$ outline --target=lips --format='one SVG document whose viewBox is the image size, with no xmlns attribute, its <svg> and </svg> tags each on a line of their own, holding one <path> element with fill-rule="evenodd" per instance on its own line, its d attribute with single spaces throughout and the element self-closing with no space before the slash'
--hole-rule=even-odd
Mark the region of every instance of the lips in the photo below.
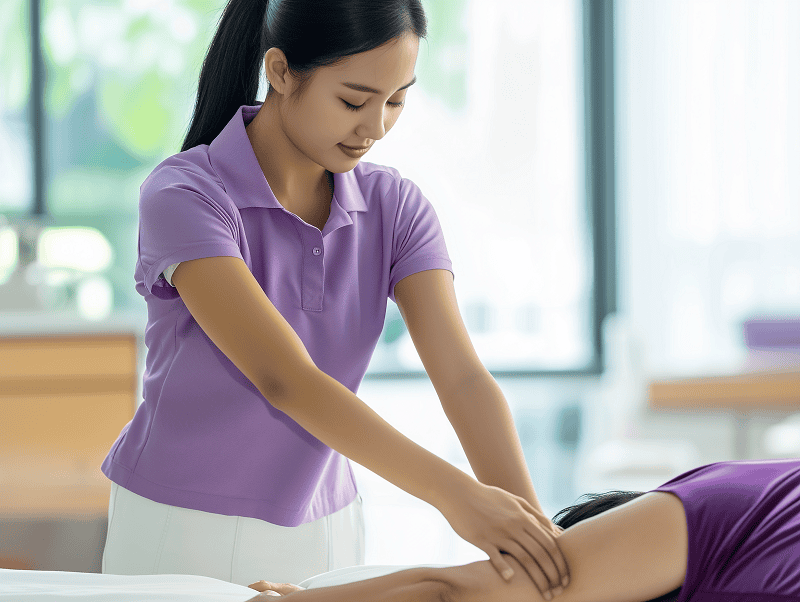
<svg viewBox="0 0 800 602">
<path fill-rule="evenodd" d="M 351 150 L 358 151 L 366 150 L 366 149 L 370 148 L 369 146 L 363 147 L 353 147 L 342 144 L 342 146 Z"/>
</svg>

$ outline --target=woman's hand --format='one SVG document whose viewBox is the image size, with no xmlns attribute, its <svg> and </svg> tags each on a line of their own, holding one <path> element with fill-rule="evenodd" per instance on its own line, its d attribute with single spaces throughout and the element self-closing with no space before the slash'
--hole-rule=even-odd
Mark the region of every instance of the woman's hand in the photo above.
<svg viewBox="0 0 800 602">
<path fill-rule="evenodd" d="M 503 551 L 514 557 L 526 571 L 543 596 L 552 589 L 565 586 L 563 582 L 569 575 L 567 564 L 555 541 L 561 530 L 523 498 L 497 487 L 488 485 L 472 480 L 467 488 L 441 502 L 439 509 L 457 534 L 486 553 L 495 569 L 508 582 L 513 575 L 513 569 L 503 556 Z M 503 573 L 511 570 L 510 575 Z"/>
<path fill-rule="evenodd" d="M 301 591 L 305 589 L 297 585 L 286 583 L 275 583 L 262 580 L 261 581 L 251 584 L 248 587 L 260 592 L 265 592 L 269 595 L 280 596 L 288 594 L 297 591 Z"/>
</svg>

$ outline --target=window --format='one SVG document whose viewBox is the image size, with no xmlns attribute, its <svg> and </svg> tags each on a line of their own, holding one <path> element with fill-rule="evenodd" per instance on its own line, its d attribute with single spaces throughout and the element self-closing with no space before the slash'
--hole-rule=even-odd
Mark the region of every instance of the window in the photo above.
<svg viewBox="0 0 800 602">
<path fill-rule="evenodd" d="M 431 41 L 421 43 L 418 61 L 419 84 L 409 92 L 403 114 L 385 142 L 373 149 L 369 161 L 393 166 L 416 183 L 438 212 L 452 261 L 459 306 L 478 356 L 492 373 L 536 374 L 587 370 L 596 360 L 593 335 L 594 305 L 592 234 L 585 186 L 583 16 L 580 2 L 506 0 L 494 3 L 457 1 L 433 4 Z M 389 303 L 385 330 L 366 377 L 425 371 L 395 304 Z"/>
<path fill-rule="evenodd" d="M 26 0 L 4 0 L 0 8 L 0 211 L 5 212 L 9 210 L 23 211 L 32 206 L 33 188 L 32 146 L 30 120 L 28 109 L 31 82 L 29 4 Z"/>
<path fill-rule="evenodd" d="M 479 356 L 493 373 L 523 375 L 598 371 L 600 357 L 593 227 L 585 177 L 583 15 L 579 1 L 507 0 L 497 3 L 429 0 L 426 4 L 430 37 L 421 44 L 417 68 L 419 83 L 410 91 L 404 112 L 390 136 L 365 159 L 397 168 L 402 175 L 415 181 L 437 210 L 453 261 L 460 307 Z M 80 294 L 88 270 L 74 273 L 60 265 L 61 276 L 43 275 L 64 293 L 48 295 L 48 309 L 72 308 L 80 298 L 96 298 L 100 286 L 114 310 L 146 310 L 130 279 L 136 264 L 139 186 L 156 165 L 179 150 L 192 113 L 201 64 L 224 5 L 217 0 L 181 0 L 164 4 L 115 0 L 14 0 L 4 6 L 4 61 L 18 61 L 1 72 L 8 83 L 2 91 L 4 151 L 14 160 L 1 165 L 14 176 L 0 179 L 0 205 L 9 216 L 25 220 L 29 212 L 51 227 L 85 227 L 102 234 L 115 252 L 109 264 L 98 267 L 90 291 Z M 387 300 L 386 324 L 367 377 L 426 375 L 396 305 Z M 40 12 L 38 33 L 31 39 L 20 24 L 31 5 Z M 24 82 L 37 79 L 27 57 L 42 65 L 38 86 Z M 26 108 L 26 89 L 34 96 Z"/>
<path fill-rule="evenodd" d="M 0 82 L 0 209 L 15 229 L 5 228 L 0 238 L 5 259 L 10 235 L 22 238 L 18 248 L 32 250 L 41 228 L 86 228 L 86 239 L 78 244 L 85 250 L 100 235 L 112 246 L 114 259 L 99 269 L 76 269 L 46 265 L 39 273 L 16 277 L 8 286 L 29 286 L 40 278 L 48 281 L 47 295 L 11 290 L 3 298 L 45 299 L 42 307 L 16 307 L 12 309 L 73 310 L 80 304 L 81 313 L 102 315 L 96 299 L 107 298 L 115 312 L 136 310 L 146 320 L 145 304 L 133 287 L 131 278 L 136 264 L 139 186 L 152 169 L 168 156 L 178 152 L 191 115 L 200 66 L 224 3 L 213 0 L 193 0 L 158 4 L 117 0 L 9 0 L 0 6 L 0 44 L 2 48 Z M 27 268 L 27 252 L 1 266 L 0 282 L 6 282 L 15 268 Z M 34 9 L 38 26 L 32 29 L 27 22 L 29 7 Z M 93 299 L 85 308 L 80 299 Z"/>
<path fill-rule="evenodd" d="M 621 307 L 646 345 L 648 373 L 670 375 L 722 374 L 739 370 L 746 359 L 742 322 L 751 317 L 796 317 L 800 307 L 800 152 L 800 4 L 792 0 L 662 0 L 647 2 L 627 0 L 617 3 L 617 39 L 619 175 L 621 261 Z"/>
</svg>

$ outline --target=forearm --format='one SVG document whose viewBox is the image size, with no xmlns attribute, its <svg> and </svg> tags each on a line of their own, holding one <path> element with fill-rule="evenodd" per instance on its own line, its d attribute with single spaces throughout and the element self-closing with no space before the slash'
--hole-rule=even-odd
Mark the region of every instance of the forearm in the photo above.
<svg viewBox="0 0 800 602">
<path fill-rule="evenodd" d="M 487 372 L 468 381 L 460 388 L 441 400 L 443 408 L 457 435 L 478 481 L 484 484 L 498 487 L 523 498 L 544 514 L 534 489 L 524 457 L 522 448 L 509 406 L 499 386 L 492 376 Z"/>
<path fill-rule="evenodd" d="M 441 504 L 454 495 L 461 495 L 469 483 L 476 483 L 473 478 L 404 436 L 343 385 L 323 372 L 314 369 L 306 372 L 305 377 L 287 387 L 286 399 L 279 400 L 275 405 L 321 442 L 382 477 L 412 495 L 441 510 Z"/>
<path fill-rule="evenodd" d="M 280 598 L 292 602 L 449 602 L 447 581 L 437 580 L 435 576 L 436 569 L 424 568 L 413 568 L 362 581 L 336 586 L 310 589 L 291 593 Z M 260 594 L 246 602 L 265 602 L 276 598 Z"/>
</svg>

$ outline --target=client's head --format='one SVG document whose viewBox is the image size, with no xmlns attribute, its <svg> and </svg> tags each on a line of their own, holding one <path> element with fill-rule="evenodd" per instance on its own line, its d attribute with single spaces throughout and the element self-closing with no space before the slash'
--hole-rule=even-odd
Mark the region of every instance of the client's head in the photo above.
<svg viewBox="0 0 800 602">
<path fill-rule="evenodd" d="M 560 511 L 552 518 L 553 523 L 565 530 L 581 521 L 592 517 L 633 500 L 644 494 L 646 492 L 614 490 L 603 493 L 592 494 L 588 493 L 580 497 L 588 497 L 588 501 L 579 502 Z M 680 587 L 672 591 L 648 602 L 673 602 L 677 600 L 681 589 Z"/>
</svg>

